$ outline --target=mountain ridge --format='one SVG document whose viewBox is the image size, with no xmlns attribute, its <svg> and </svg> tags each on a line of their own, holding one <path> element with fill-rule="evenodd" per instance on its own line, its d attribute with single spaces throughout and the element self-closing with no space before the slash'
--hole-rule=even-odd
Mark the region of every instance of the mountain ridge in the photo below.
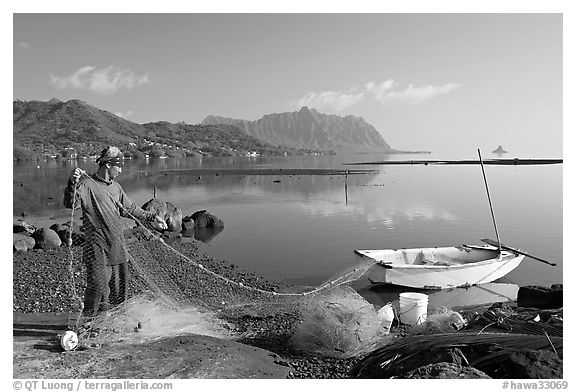
<svg viewBox="0 0 576 392">
<path fill-rule="evenodd" d="M 17 100 L 13 102 L 13 147 L 14 159 L 27 160 L 50 156 L 72 157 L 77 156 L 91 156 L 99 153 L 101 149 L 108 145 L 117 145 L 131 157 L 138 158 L 148 156 L 234 156 L 277 155 L 302 155 L 320 152 L 309 150 L 275 146 L 261 141 L 241 131 L 238 127 L 226 124 L 212 125 L 177 123 L 173 124 L 166 121 L 160 121 L 143 124 L 137 124 L 107 111 L 92 106 L 83 101 L 74 99 L 64 102 L 54 98 L 48 101 L 23 101 Z"/>
<path fill-rule="evenodd" d="M 376 152 L 394 153 L 399 151 L 391 148 L 378 131 L 361 117 L 350 115 L 343 117 L 333 114 L 321 114 L 315 109 L 304 106 L 296 112 L 290 112 L 267 114 L 256 120 L 252 121 L 212 115 L 207 116 L 201 123 L 214 125 L 219 124 L 225 124 L 236 125 L 249 135 L 255 137 L 261 141 L 276 145 L 283 145 L 295 148 L 305 147 L 322 150 Z"/>
</svg>

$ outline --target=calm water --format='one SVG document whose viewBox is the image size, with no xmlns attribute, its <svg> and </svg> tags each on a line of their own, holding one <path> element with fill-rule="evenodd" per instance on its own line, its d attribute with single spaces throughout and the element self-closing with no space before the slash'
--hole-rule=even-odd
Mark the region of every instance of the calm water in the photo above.
<svg viewBox="0 0 576 392">
<path fill-rule="evenodd" d="M 119 181 L 133 200 L 140 205 L 152 198 L 154 186 L 160 199 L 174 203 L 187 215 L 204 208 L 225 222 L 225 229 L 200 247 L 208 254 L 218 259 L 225 259 L 265 277 L 315 286 L 355 263 L 354 249 L 444 246 L 480 243 L 480 239 L 495 237 L 480 166 L 362 166 L 381 171 L 376 174 L 348 176 L 346 189 L 344 176 L 227 175 L 223 171 L 217 175 L 191 176 L 178 171 L 193 168 L 318 168 L 322 167 L 345 168 L 341 163 L 379 160 L 385 157 L 375 155 L 242 159 L 225 158 L 136 161 L 128 163 Z M 507 283 L 548 285 L 562 281 L 562 165 L 538 166 L 485 166 L 500 236 L 502 242 L 559 264 L 552 268 L 528 258 L 504 279 Z M 96 167 L 93 163 L 78 162 L 14 165 L 14 215 L 26 210 L 33 215 L 64 217 L 69 213 L 59 205 L 69 172 L 77 165 L 93 172 Z M 448 159 L 431 155 L 398 155 L 389 158 L 395 160 L 418 159 Z"/>
</svg>

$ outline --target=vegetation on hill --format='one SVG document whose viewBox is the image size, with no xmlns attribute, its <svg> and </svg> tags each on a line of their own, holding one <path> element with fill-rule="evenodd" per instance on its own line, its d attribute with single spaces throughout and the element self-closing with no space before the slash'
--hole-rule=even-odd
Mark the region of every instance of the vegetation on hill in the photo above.
<svg viewBox="0 0 576 392">
<path fill-rule="evenodd" d="M 143 124 L 137 124 L 78 100 L 62 101 L 54 99 L 47 102 L 39 101 L 13 101 L 13 158 L 17 160 L 36 160 L 51 157 L 55 159 L 97 156 L 104 147 L 117 144 L 129 157 L 136 158 L 152 157 L 215 156 L 299 155 L 322 153 L 318 151 L 270 145 L 246 134 L 235 125 L 194 125 L 182 123 L 173 124 L 165 121 Z"/>
</svg>

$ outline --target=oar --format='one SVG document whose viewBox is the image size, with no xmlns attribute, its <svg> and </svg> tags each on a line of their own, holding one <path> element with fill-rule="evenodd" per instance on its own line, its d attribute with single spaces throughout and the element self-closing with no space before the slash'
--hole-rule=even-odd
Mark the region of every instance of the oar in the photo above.
<svg viewBox="0 0 576 392">
<path fill-rule="evenodd" d="M 547 261 L 519 250 L 514 248 L 509 247 L 490 239 L 482 239 L 481 241 L 495 247 L 499 246 L 503 249 L 509 250 L 514 252 L 520 254 L 527 256 L 536 260 L 552 266 L 556 266 L 558 264 L 554 263 L 551 263 Z"/>
</svg>

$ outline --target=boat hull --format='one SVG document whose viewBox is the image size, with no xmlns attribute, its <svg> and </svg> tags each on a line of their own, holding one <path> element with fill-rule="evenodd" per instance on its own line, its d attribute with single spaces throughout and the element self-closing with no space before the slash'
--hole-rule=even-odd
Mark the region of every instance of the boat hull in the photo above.
<svg viewBox="0 0 576 392">
<path fill-rule="evenodd" d="M 374 260 L 374 265 L 364 274 L 372 283 L 379 284 L 385 283 L 424 289 L 461 287 L 492 282 L 508 274 L 520 264 L 524 256 L 511 252 L 503 251 L 490 247 L 449 247 L 445 248 L 403 249 L 393 250 L 356 250 L 355 253 L 363 258 L 367 257 Z M 431 255 L 435 262 L 422 262 L 423 255 Z M 441 260 L 449 260 L 445 263 Z"/>
</svg>

